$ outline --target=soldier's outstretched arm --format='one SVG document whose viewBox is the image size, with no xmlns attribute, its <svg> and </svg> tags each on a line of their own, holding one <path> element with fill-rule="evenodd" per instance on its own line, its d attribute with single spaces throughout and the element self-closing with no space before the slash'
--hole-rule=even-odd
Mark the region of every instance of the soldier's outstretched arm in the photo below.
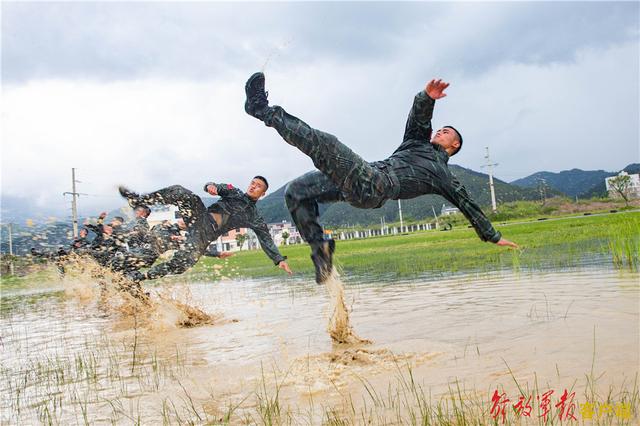
<svg viewBox="0 0 640 426">
<path fill-rule="evenodd" d="M 250 227 L 255 233 L 265 254 L 281 269 L 285 270 L 289 274 L 293 274 L 286 261 L 286 257 L 281 254 L 272 239 L 267 226 L 264 222 L 262 222 Z"/>
<path fill-rule="evenodd" d="M 477 233 L 481 240 L 491 242 L 501 246 L 505 246 L 518 248 L 517 244 L 503 238 L 500 232 L 495 229 L 489 220 L 484 214 L 481 209 L 469 195 L 462 183 L 456 177 L 452 176 L 451 184 L 446 193 L 442 194 L 445 198 L 459 208 L 460 210 L 469 221 Z"/>
<path fill-rule="evenodd" d="M 236 189 L 230 184 L 226 184 L 222 183 L 220 184 L 212 182 L 207 182 L 204 186 L 204 191 L 214 196 L 219 196 L 224 197 L 229 195 L 233 193 Z"/>
<path fill-rule="evenodd" d="M 434 79 L 427 83 L 424 90 L 421 91 L 415 96 L 412 108 L 407 119 L 403 141 L 412 140 L 430 140 L 432 129 L 431 121 L 435 104 L 435 100 L 440 99 L 447 95 L 443 92 L 449 85 L 449 83 Z"/>
</svg>

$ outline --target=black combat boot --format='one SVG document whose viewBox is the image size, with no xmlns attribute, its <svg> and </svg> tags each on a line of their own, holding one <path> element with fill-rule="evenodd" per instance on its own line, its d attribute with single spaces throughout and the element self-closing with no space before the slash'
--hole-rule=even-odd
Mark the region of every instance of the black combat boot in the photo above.
<svg viewBox="0 0 640 426">
<path fill-rule="evenodd" d="M 261 72 L 255 72 L 247 81 L 245 87 L 246 98 L 245 105 L 245 111 L 250 115 L 262 120 L 265 118 L 265 114 L 268 110 L 269 107 L 267 98 L 268 94 L 265 90 L 265 75 Z"/>
<path fill-rule="evenodd" d="M 335 241 L 331 239 L 322 242 L 318 244 L 312 244 L 312 253 L 311 258 L 315 266 L 316 282 L 318 284 L 323 284 L 330 276 L 332 272 L 332 257 L 335 250 Z"/>
<path fill-rule="evenodd" d="M 122 197 L 127 199 L 129 206 L 134 209 L 141 204 L 140 200 L 140 196 L 138 193 L 134 192 L 123 186 L 119 186 L 118 189 L 119 192 Z"/>
</svg>

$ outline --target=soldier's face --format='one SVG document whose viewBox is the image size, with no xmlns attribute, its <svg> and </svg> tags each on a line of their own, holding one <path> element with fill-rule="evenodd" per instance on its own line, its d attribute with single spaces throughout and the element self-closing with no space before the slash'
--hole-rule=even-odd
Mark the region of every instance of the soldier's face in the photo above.
<svg viewBox="0 0 640 426">
<path fill-rule="evenodd" d="M 140 207 L 139 207 L 135 209 L 135 216 L 139 218 L 147 218 L 149 215 L 149 211 L 144 208 Z"/>
<path fill-rule="evenodd" d="M 257 200 L 262 197 L 265 193 L 267 189 L 266 184 L 260 179 L 253 179 L 249 185 L 246 193 L 251 199 Z"/>
<path fill-rule="evenodd" d="M 433 144 L 442 146 L 447 151 L 451 150 L 455 151 L 460 145 L 458 138 L 454 130 L 450 128 L 441 128 L 432 136 L 431 143 Z"/>
</svg>

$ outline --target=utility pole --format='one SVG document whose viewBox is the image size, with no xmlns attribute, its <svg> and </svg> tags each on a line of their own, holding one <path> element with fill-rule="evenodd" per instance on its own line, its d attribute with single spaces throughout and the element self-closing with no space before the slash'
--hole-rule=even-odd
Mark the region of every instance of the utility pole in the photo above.
<svg viewBox="0 0 640 426">
<path fill-rule="evenodd" d="M 398 199 L 399 216 L 400 222 L 400 231 L 402 234 L 403 230 L 403 219 L 402 212 L 401 201 L 402 200 Z"/>
<path fill-rule="evenodd" d="M 66 194 L 72 195 L 72 215 L 73 233 L 73 237 L 76 238 L 78 237 L 78 225 L 77 202 L 77 197 L 82 194 L 76 192 L 76 183 L 81 183 L 75 179 L 75 168 L 72 168 L 72 192 L 64 192 L 63 195 L 68 195 Z"/>
<path fill-rule="evenodd" d="M 492 206 L 492 210 L 495 214 L 497 212 L 497 208 L 496 204 L 495 193 L 493 178 L 493 167 L 498 165 L 498 163 L 491 163 L 489 152 L 489 148 L 485 146 L 486 152 L 485 158 L 487 161 L 487 165 L 481 166 L 482 168 L 487 167 L 489 171 L 489 179 L 491 198 Z"/>
<path fill-rule="evenodd" d="M 436 230 L 440 229 L 439 228 L 439 224 L 438 217 L 435 211 L 435 209 L 432 205 L 433 216 L 434 214 Z"/>
<path fill-rule="evenodd" d="M 12 224 L 10 223 L 7 225 L 8 229 L 9 250 L 10 258 L 10 274 L 14 276 L 14 270 L 13 253 L 12 232 Z"/>
<path fill-rule="evenodd" d="M 546 180 L 543 178 L 539 178 L 539 191 L 541 198 L 541 204 L 544 205 L 545 205 L 546 201 Z"/>
</svg>

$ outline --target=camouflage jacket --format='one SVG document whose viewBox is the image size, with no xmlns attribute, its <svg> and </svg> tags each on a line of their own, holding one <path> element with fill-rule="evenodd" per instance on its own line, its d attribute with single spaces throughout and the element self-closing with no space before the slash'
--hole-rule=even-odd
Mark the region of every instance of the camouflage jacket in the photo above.
<svg viewBox="0 0 640 426">
<path fill-rule="evenodd" d="M 158 250 L 156 246 L 156 241 L 153 235 L 151 234 L 149 225 L 147 219 L 140 217 L 136 217 L 123 231 L 123 237 L 130 249 L 138 249 L 154 251 L 154 252 Z"/>
<path fill-rule="evenodd" d="M 180 249 L 180 241 L 172 238 L 181 236 L 180 228 L 175 224 L 170 225 L 160 224 L 156 224 L 150 231 L 151 235 L 155 240 L 155 247 L 159 255 L 169 250 L 176 250 Z"/>
<path fill-rule="evenodd" d="M 440 195 L 459 208 L 474 228 L 480 238 L 484 241 L 498 242 L 502 235 L 495 230 L 480 208 L 472 199 L 464 187 L 448 168 L 449 154 L 441 147 L 430 143 L 432 131 L 431 120 L 435 103 L 423 90 L 415 96 L 413 105 L 407 120 L 403 142 L 390 157 L 382 162 L 378 162 L 379 166 L 385 167 L 395 174 L 399 182 L 399 190 L 398 199 L 407 199 L 426 194 L 436 194 Z"/>
<path fill-rule="evenodd" d="M 233 229 L 242 228 L 251 228 L 255 233 L 265 254 L 277 265 L 286 259 L 279 251 L 273 240 L 266 224 L 257 209 L 256 202 L 245 193 L 229 184 L 218 184 L 210 182 L 204 185 L 205 191 L 208 185 L 215 185 L 218 195 L 220 199 L 207 208 L 207 212 L 221 215 L 221 221 L 217 232 L 221 234 L 225 233 Z"/>
</svg>

